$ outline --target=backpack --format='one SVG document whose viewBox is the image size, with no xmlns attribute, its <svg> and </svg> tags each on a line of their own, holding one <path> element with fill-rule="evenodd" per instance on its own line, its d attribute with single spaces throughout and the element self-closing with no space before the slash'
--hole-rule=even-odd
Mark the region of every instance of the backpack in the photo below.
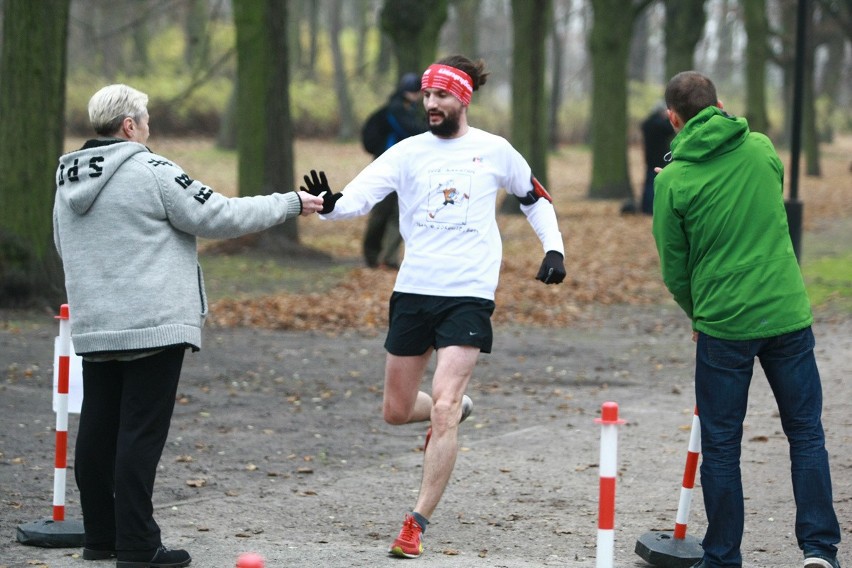
<svg viewBox="0 0 852 568">
<path fill-rule="evenodd" d="M 388 148 L 388 139 L 392 131 L 392 128 L 388 120 L 388 105 L 383 105 L 369 116 L 362 127 L 361 136 L 362 145 L 366 151 L 374 156 L 382 154 Z"/>
</svg>

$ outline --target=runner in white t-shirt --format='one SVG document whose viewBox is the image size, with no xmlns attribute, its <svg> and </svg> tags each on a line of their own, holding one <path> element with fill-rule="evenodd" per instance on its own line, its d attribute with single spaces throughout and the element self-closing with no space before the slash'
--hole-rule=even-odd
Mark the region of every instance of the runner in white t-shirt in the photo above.
<svg viewBox="0 0 852 568">
<path fill-rule="evenodd" d="M 458 424 L 472 412 L 472 400 L 464 394 L 480 352 L 490 353 L 492 341 L 491 318 L 502 256 L 502 245 L 496 218 L 497 197 L 502 189 L 519 198 L 522 210 L 542 243 L 544 259 L 536 278 L 547 284 L 558 284 L 565 278 L 564 247 L 551 198 L 535 178 L 525 159 L 503 138 L 469 126 L 466 113 L 473 92 L 487 80 L 483 62 L 455 55 L 443 59 L 425 70 L 421 81 L 430 131 L 401 141 L 373 161 L 339 193 L 332 193 L 323 171 L 305 177 L 308 192 L 324 197 L 323 219 L 344 219 L 363 215 L 394 190 L 399 198 L 400 231 L 405 241 L 405 255 L 391 296 L 383 409 L 384 419 L 392 425 L 431 421 L 424 450 L 423 478 L 416 504 L 389 550 L 392 555 L 412 558 L 422 554 L 422 535 L 447 485 L 457 456 Z M 433 349 L 438 352 L 431 395 L 419 388 Z"/>
</svg>

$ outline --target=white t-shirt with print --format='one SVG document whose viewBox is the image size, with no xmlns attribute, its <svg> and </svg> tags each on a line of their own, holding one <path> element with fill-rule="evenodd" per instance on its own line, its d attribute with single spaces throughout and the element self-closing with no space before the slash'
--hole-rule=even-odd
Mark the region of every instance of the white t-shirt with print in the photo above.
<svg viewBox="0 0 852 568">
<path fill-rule="evenodd" d="M 502 189 L 521 198 L 532 189 L 531 170 L 525 159 L 504 138 L 471 127 L 463 137 L 451 139 L 438 138 L 429 132 L 408 138 L 393 146 L 359 173 L 344 189 L 332 212 L 321 217 L 329 219 L 345 219 L 365 214 L 377 203 L 393 191 L 398 192 L 400 232 L 405 242 L 405 254 L 393 290 L 400 292 L 451 297 L 470 296 L 494 300 L 502 256 L 502 244 L 496 219 L 498 192 Z M 534 205 L 520 206 L 542 243 L 544 252 L 554 250 L 564 254 L 564 248 L 552 203 L 540 198 Z"/>
</svg>

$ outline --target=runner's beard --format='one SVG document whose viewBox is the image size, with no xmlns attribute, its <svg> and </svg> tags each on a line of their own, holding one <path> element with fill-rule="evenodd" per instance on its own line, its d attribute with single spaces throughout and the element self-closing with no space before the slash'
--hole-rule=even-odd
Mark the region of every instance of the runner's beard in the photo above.
<svg viewBox="0 0 852 568">
<path fill-rule="evenodd" d="M 443 120 L 437 124 L 429 123 L 429 129 L 431 133 L 439 137 L 448 138 L 457 134 L 460 128 L 460 113 L 443 113 Z"/>
</svg>

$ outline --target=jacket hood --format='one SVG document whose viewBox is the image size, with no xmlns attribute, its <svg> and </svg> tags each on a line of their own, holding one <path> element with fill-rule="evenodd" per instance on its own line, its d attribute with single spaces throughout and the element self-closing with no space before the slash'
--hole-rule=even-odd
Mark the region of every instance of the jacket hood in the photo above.
<svg viewBox="0 0 852 568">
<path fill-rule="evenodd" d="M 693 162 L 702 162 L 733 150 L 744 142 L 749 133 L 748 123 L 744 118 L 730 116 L 717 107 L 707 107 L 687 122 L 683 129 L 676 135 L 671 144 L 672 160 L 683 160 Z"/>
<path fill-rule="evenodd" d="M 120 167 L 129 159 L 136 154 L 149 151 L 145 145 L 121 139 L 98 140 L 88 140 L 81 149 L 60 157 L 56 175 L 58 197 L 66 202 L 71 210 L 80 215 L 86 214 L 93 204 L 104 187 Z"/>
</svg>

